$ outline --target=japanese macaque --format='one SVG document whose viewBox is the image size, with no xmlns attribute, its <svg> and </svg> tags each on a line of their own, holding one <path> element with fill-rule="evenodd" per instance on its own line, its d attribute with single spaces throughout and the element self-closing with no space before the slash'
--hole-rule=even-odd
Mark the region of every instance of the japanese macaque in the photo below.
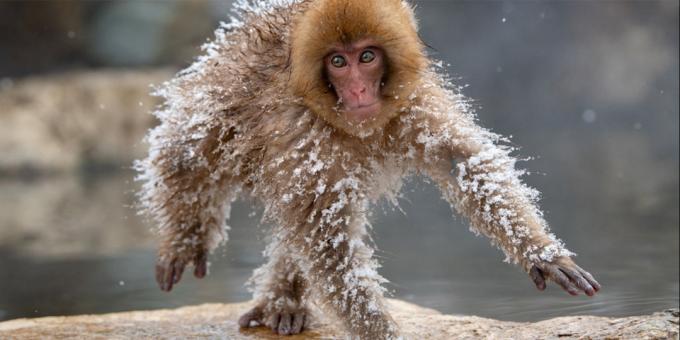
<svg viewBox="0 0 680 340">
<path fill-rule="evenodd" d="M 155 275 L 161 289 L 168 292 L 179 282 L 185 267 L 192 265 L 196 278 L 207 275 L 207 255 L 227 238 L 229 206 L 241 193 L 255 198 L 264 205 L 263 220 L 274 226 L 266 253 L 269 261 L 252 276 L 256 306 L 238 320 L 242 327 L 266 325 L 279 334 L 296 334 L 303 330 L 311 302 L 342 322 L 351 336 L 366 339 L 399 339 L 401 331 L 386 309 L 376 261 L 366 239 L 371 204 L 383 199 L 396 203 L 403 177 L 421 175 L 430 178 L 454 209 L 469 219 L 472 231 L 488 236 L 505 254 L 508 261 L 519 264 L 542 291 L 550 279 L 574 296 L 581 292 L 591 296 L 601 288 L 591 275 L 571 261 L 572 254 L 549 231 L 536 202 L 537 193 L 519 181 L 523 172 L 515 168 L 516 161 L 504 139 L 477 125 L 465 99 L 425 54 L 411 6 L 403 0 L 274 0 L 236 3 L 239 18 L 217 30 L 215 40 L 204 47 L 207 53 L 156 92 L 165 98 L 165 105 L 155 113 L 162 123 L 149 132 L 150 156 L 137 164 L 144 185 L 140 195 L 144 209 L 157 221 L 162 238 Z"/>
</svg>

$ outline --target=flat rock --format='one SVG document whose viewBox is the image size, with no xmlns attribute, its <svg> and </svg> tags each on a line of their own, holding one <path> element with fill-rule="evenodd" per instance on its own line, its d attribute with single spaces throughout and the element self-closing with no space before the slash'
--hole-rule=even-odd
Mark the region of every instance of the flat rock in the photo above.
<svg viewBox="0 0 680 340">
<path fill-rule="evenodd" d="M 177 338 L 238 339 L 277 339 L 270 330 L 263 327 L 240 330 L 237 324 L 238 317 L 252 306 L 252 302 L 230 304 L 208 304 L 169 310 L 139 311 L 99 315 L 90 315 L 11 320 L 0 323 L 0 339 L 56 339 L 60 338 L 85 339 L 111 339 L 144 338 L 164 339 Z M 617 318 L 586 316 L 561 317 L 534 323 L 509 322 L 470 316 L 444 315 L 434 310 L 397 300 L 389 300 L 389 307 L 407 337 L 413 339 L 454 339 L 477 338 L 512 339 L 558 338 L 563 339 L 678 339 L 679 311 L 675 309 L 644 316 Z M 318 339 L 343 338 L 343 333 L 331 323 L 316 318 L 304 333 L 286 339 Z"/>
</svg>

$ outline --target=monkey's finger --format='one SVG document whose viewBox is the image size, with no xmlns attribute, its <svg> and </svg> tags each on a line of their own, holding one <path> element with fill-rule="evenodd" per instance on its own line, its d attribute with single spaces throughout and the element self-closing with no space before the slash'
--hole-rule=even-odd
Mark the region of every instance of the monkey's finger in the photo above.
<svg viewBox="0 0 680 340">
<path fill-rule="evenodd" d="M 545 279 L 542 272 L 541 271 L 538 267 L 534 266 L 533 266 L 529 272 L 530 276 L 538 289 L 542 291 L 545 290 L 546 286 Z"/>
<path fill-rule="evenodd" d="M 294 312 L 294 317 L 292 325 L 291 334 L 298 334 L 302 332 L 304 326 L 305 320 L 305 313 L 301 312 L 296 312 L 295 314 Z"/>
<path fill-rule="evenodd" d="M 173 270 L 172 284 L 177 284 L 180 280 L 184 271 L 185 264 L 181 261 L 177 261 L 174 263 Z"/>
<path fill-rule="evenodd" d="M 555 266 L 549 266 L 548 268 L 549 276 L 553 281 L 559 285 L 566 291 L 571 295 L 578 295 L 578 290 L 574 284 L 570 281 L 568 277 Z"/>
<path fill-rule="evenodd" d="M 590 273 L 584 270 L 579 267 L 578 269 L 579 271 L 587 281 L 588 281 L 595 291 L 596 292 L 600 290 L 601 288 L 601 286 L 594 278 Z"/>
<path fill-rule="evenodd" d="M 589 283 L 594 289 L 596 292 L 600 290 L 601 289 L 601 285 L 597 282 L 591 274 L 583 269 L 579 266 L 575 264 L 574 263 L 575 269 L 575 270 L 579 272 Z"/>
<path fill-rule="evenodd" d="M 202 278 L 206 276 L 207 272 L 207 256 L 205 252 L 201 251 L 196 256 L 194 260 L 194 276 L 198 278 Z"/>
<path fill-rule="evenodd" d="M 164 274 L 164 266 L 159 263 L 157 263 L 155 269 L 155 276 L 156 280 L 159 285 L 160 288 L 163 289 L 163 284 L 162 286 Z"/>
<path fill-rule="evenodd" d="M 262 312 L 259 308 L 254 308 L 249 311 L 240 317 L 238 321 L 240 327 L 242 328 L 246 328 L 250 327 L 252 321 L 253 322 L 254 321 L 259 323 L 261 322 Z"/>
<path fill-rule="evenodd" d="M 174 271 L 174 261 L 170 264 L 165 266 L 163 275 L 162 280 L 162 285 L 161 289 L 167 292 L 171 291 L 173 285 Z"/>
<path fill-rule="evenodd" d="M 292 324 L 292 316 L 291 314 L 287 312 L 282 312 L 278 327 L 278 331 L 277 331 L 279 335 L 289 335 L 291 334 Z"/>
<path fill-rule="evenodd" d="M 172 276 L 172 271 L 170 266 L 163 264 L 157 264 L 156 267 L 156 280 L 161 290 L 166 292 L 170 290 L 170 287 L 168 287 L 166 279 L 168 275 L 168 271 Z"/>
<path fill-rule="evenodd" d="M 583 276 L 580 272 L 574 269 L 566 268 L 560 268 L 560 270 L 568 276 L 572 283 L 576 285 L 580 289 L 584 291 L 586 295 L 591 296 L 595 295 L 595 290 L 590 284 Z"/>
</svg>

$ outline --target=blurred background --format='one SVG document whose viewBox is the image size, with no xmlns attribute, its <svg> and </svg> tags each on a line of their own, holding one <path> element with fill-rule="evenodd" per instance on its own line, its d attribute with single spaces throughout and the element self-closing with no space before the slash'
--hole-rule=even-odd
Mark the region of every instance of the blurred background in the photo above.
<svg viewBox="0 0 680 340">
<path fill-rule="evenodd" d="M 679 306 L 679 206 L 678 0 L 657 1 L 415 1 L 422 34 L 431 55 L 445 62 L 449 72 L 474 100 L 481 124 L 511 138 L 521 148 L 520 155 L 535 158 L 520 165 L 533 171 L 525 180 L 543 192 L 542 206 L 553 229 L 578 256 L 577 262 L 596 276 L 605 287 L 595 298 L 571 297 L 553 285 L 541 294 L 520 269 L 501 262 L 504 256 L 485 239 L 473 236 L 462 217 L 454 217 L 433 186 L 419 179 L 410 180 L 402 206 L 404 213 L 379 205 L 373 232 L 383 266 L 381 273 L 393 282 L 388 285 L 393 296 L 446 312 L 522 321 L 577 314 L 617 316 L 643 314 Z M 148 95 L 151 84 L 160 84 L 191 63 L 220 21 L 228 19 L 230 1 L 0 1 L 0 319 L 163 308 L 208 302 L 232 302 L 250 299 L 243 283 L 260 263 L 267 227 L 259 225 L 259 208 L 246 200 L 233 209 L 231 240 L 211 258 L 211 276 L 200 281 L 188 276 L 170 294 L 159 292 L 153 277 L 155 250 L 152 223 L 137 215 L 133 206 L 137 184 L 130 168 L 133 160 L 144 156 L 143 134 L 156 123 L 149 113 L 159 102 Z"/>
</svg>

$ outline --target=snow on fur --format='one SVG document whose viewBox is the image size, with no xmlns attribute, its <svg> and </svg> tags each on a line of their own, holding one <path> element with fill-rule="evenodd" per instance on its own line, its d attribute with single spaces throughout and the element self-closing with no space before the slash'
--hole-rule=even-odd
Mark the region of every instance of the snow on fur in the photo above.
<svg viewBox="0 0 680 340">
<path fill-rule="evenodd" d="M 275 286 L 289 281 L 299 272 L 311 285 L 313 298 L 327 308 L 349 316 L 350 320 L 376 321 L 383 311 L 384 279 L 377 272 L 378 265 L 366 240 L 370 206 L 383 198 L 396 205 L 404 177 L 421 174 L 431 177 L 455 210 L 469 218 L 472 230 L 485 235 L 506 254 L 508 261 L 519 263 L 528 271 L 533 264 L 572 254 L 550 233 L 536 202 L 539 193 L 520 182 L 524 171 L 516 169 L 516 160 L 502 138 L 476 125 L 469 101 L 434 66 L 422 72 L 422 79 L 412 92 L 402 94 L 400 114 L 381 129 L 361 137 L 347 135 L 307 109 L 288 89 L 286 69 L 292 22 L 310 1 L 290 0 L 264 1 L 241 1 L 235 3 L 233 20 L 217 29 L 214 40 L 203 47 L 205 54 L 154 92 L 166 102 L 154 112 L 161 124 L 148 133 L 149 156 L 135 165 L 143 185 L 139 196 L 142 210 L 155 220 L 163 239 L 161 255 L 189 259 L 197 248 L 212 250 L 227 239 L 227 221 L 230 203 L 242 193 L 260 200 L 264 207 L 263 221 L 274 224 L 273 241 L 266 251 L 269 262 L 255 272 L 252 281 L 255 298 L 268 301 L 270 308 L 292 302 L 285 296 L 277 296 Z"/>
</svg>

